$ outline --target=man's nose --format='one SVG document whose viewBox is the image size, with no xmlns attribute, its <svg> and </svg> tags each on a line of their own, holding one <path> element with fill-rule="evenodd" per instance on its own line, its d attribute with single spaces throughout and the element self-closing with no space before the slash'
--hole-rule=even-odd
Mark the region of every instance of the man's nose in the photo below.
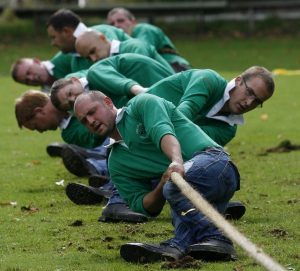
<svg viewBox="0 0 300 271">
<path fill-rule="evenodd" d="M 97 59 L 96 55 L 90 55 L 90 59 L 92 62 L 96 62 L 97 60 Z"/>
<path fill-rule="evenodd" d="M 247 97 L 246 101 L 246 105 L 249 107 L 253 105 L 255 101 L 255 97 L 251 96 L 250 96 L 248 97 Z"/>
<path fill-rule="evenodd" d="M 27 78 L 29 81 L 33 81 L 35 79 L 35 75 L 33 74 L 29 74 L 28 73 Z"/>
<path fill-rule="evenodd" d="M 88 125 L 92 125 L 93 121 L 94 123 L 94 118 L 92 116 L 88 116 L 87 115 L 86 120 L 88 124 Z"/>
</svg>

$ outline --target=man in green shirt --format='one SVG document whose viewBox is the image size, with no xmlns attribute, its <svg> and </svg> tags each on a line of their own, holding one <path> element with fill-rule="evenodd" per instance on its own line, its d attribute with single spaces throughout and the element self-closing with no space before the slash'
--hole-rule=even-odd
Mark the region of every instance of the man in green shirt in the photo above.
<svg viewBox="0 0 300 271">
<path fill-rule="evenodd" d="M 107 14 L 107 20 L 109 24 L 117 27 L 122 29 L 133 38 L 137 38 L 144 41 L 149 44 L 155 47 L 156 49 L 162 56 L 173 68 L 175 72 L 179 72 L 185 70 L 190 69 L 191 67 L 190 63 L 185 59 L 179 55 L 176 48 L 169 38 L 165 34 L 161 29 L 153 25 L 146 23 L 137 23 L 137 22 L 133 14 L 128 10 L 124 8 L 114 8 Z"/>
<path fill-rule="evenodd" d="M 66 112 L 61 111 L 55 108 L 51 102 L 49 95 L 48 95 L 37 90 L 29 90 L 24 93 L 16 100 L 15 111 L 17 121 L 20 128 L 24 127 L 31 130 L 36 130 L 41 133 L 51 130 L 55 130 L 60 127 L 61 129 L 61 136 L 65 142 L 83 147 L 90 148 L 101 145 L 106 138 L 90 133 L 85 126 L 80 123 L 75 117 Z"/>
<path fill-rule="evenodd" d="M 56 80 L 62 78 L 71 73 L 86 69 L 93 65 L 93 62 L 77 54 L 75 48 L 75 42 L 77 37 L 90 29 L 103 33 L 109 40 L 115 40 L 124 41 L 131 38 L 124 31 L 112 26 L 103 24 L 101 25 L 96 25 L 89 28 L 81 22 L 80 17 L 70 10 L 62 9 L 54 13 L 49 19 L 47 23 L 47 29 L 52 45 L 58 47 L 61 51 L 56 54 L 53 58 L 48 61 L 41 62 L 40 60 L 33 58 L 25 58 L 17 60 L 12 66 L 11 73 L 15 81 L 29 85 L 47 85 L 51 85 Z"/>
<path fill-rule="evenodd" d="M 81 167 L 83 162 L 90 174 L 103 174 L 103 181 L 108 180 L 108 175 L 106 161 L 106 149 L 101 145 L 109 143 L 107 137 L 103 137 L 92 133 L 73 116 L 66 112 L 60 111 L 54 107 L 48 95 L 42 92 L 35 90 L 28 90 L 16 100 L 15 107 L 15 113 L 18 124 L 20 128 L 24 127 L 31 130 L 36 130 L 40 133 L 51 130 L 61 129 L 61 136 L 66 143 L 68 143 L 62 151 L 66 156 L 63 155 L 63 161 L 67 168 L 74 174 L 78 176 L 82 176 Z M 134 212 L 130 210 L 114 188 L 110 183 L 106 183 L 99 189 L 80 184 L 69 183 L 66 188 L 66 194 L 75 204 L 93 204 L 100 203 L 104 197 L 109 197 L 109 201 L 107 207 L 102 211 L 101 221 L 113 221 L 142 222 L 146 221 L 147 217 L 142 214 Z M 81 157 L 75 157 L 72 161 L 65 161 L 64 158 L 68 159 L 67 153 L 74 150 L 74 149 L 81 154 Z M 69 162 L 73 163 L 72 167 L 66 166 Z M 85 147 L 80 149 L 78 146 Z M 85 161 L 81 160 L 85 157 Z"/>
<path fill-rule="evenodd" d="M 18 60 L 12 65 L 11 72 L 13 79 L 18 82 L 33 86 L 41 85 L 44 89 L 48 89 L 54 81 L 64 77 L 71 73 L 86 69 L 93 65 L 93 62 L 84 57 L 80 57 L 76 52 L 75 47 L 76 38 L 86 31 L 99 31 L 105 35 L 108 40 L 124 41 L 130 38 L 124 31 L 115 27 L 103 24 L 94 26 L 89 28 L 82 23 L 80 18 L 76 14 L 69 10 L 59 10 L 50 17 L 47 24 L 48 33 L 52 40 L 52 44 L 62 50 L 51 59 L 46 61 L 42 61 L 36 58 L 22 58 Z"/>
<path fill-rule="evenodd" d="M 239 174 L 226 152 L 196 125 L 190 121 L 171 103 L 154 95 L 146 94 L 141 94 L 131 99 L 124 108 L 117 110 L 110 98 L 97 90 L 81 94 L 75 101 L 74 110 L 76 117 L 93 132 L 99 135 L 108 136 L 115 140 L 109 158 L 109 169 L 110 175 L 120 194 L 129 205 L 131 209 L 149 216 L 155 216 L 159 214 L 167 200 L 171 207 L 175 236 L 159 245 L 152 245 L 140 243 L 129 243 L 121 246 L 120 254 L 126 261 L 135 262 L 149 262 L 166 259 L 176 260 L 187 254 L 189 254 L 198 259 L 229 260 L 237 258 L 232 243 L 221 232 L 198 211 L 173 183 L 168 181 L 172 172 L 178 172 L 218 210 L 223 214 L 229 200 L 239 188 Z M 152 180 L 163 176 L 154 189 Z"/>
<path fill-rule="evenodd" d="M 115 27 L 104 24 L 92 26 L 89 28 L 84 24 L 79 16 L 72 11 L 67 9 L 60 9 L 50 16 L 47 22 L 47 31 L 48 35 L 51 40 L 51 44 L 60 49 L 64 53 L 72 52 L 76 52 L 75 47 L 75 42 L 77 37 L 89 29 L 92 29 L 96 31 L 102 32 L 108 39 L 113 40 L 113 39 L 122 41 L 126 40 L 130 38 L 124 31 Z"/>
<path fill-rule="evenodd" d="M 149 88 L 147 93 L 156 95 L 174 103 L 183 114 L 203 129 L 214 141 L 223 146 L 227 144 L 236 135 L 237 124 L 243 124 L 243 114 L 260 106 L 272 96 L 275 87 L 272 73 L 263 67 L 257 66 L 253 66 L 244 71 L 244 72 L 228 82 L 218 73 L 212 70 L 198 70 L 194 69 L 173 75 L 160 81 Z"/>
<path fill-rule="evenodd" d="M 160 80 L 173 74 L 173 72 L 149 57 L 137 54 L 126 54 L 122 54 L 101 60 L 88 69 L 85 79 L 83 76 L 79 81 L 77 78 L 61 79 L 55 82 L 51 89 L 51 100 L 56 107 L 62 110 L 71 110 L 76 97 L 85 90 L 100 90 L 110 97 L 118 107 L 124 106 L 129 100 L 131 98 L 138 94 L 146 91 L 145 87 L 149 87 Z"/>
<path fill-rule="evenodd" d="M 49 90 L 54 81 L 63 78 L 72 73 L 79 72 L 86 69 L 86 65 L 74 67 L 72 63 L 74 59 L 71 53 L 65 54 L 58 52 L 52 59 L 43 61 L 37 58 L 21 58 L 17 60 L 12 64 L 11 69 L 11 75 L 14 80 L 19 83 L 24 84 L 31 86 L 41 86 L 42 90 Z"/>
<path fill-rule="evenodd" d="M 32 86 L 41 86 L 41 91 L 48 91 L 53 82 L 57 79 L 54 78 L 52 71 L 50 74 L 49 70 L 52 70 L 52 64 L 47 61 L 42 61 L 37 58 L 20 58 L 13 63 L 11 67 L 11 76 L 15 82 Z"/>
<path fill-rule="evenodd" d="M 156 50 L 153 46 L 146 43 L 141 40 L 132 38 L 125 41 L 109 40 L 103 33 L 91 30 L 92 31 L 87 31 L 80 35 L 76 40 L 75 47 L 77 52 L 83 57 L 88 58 L 95 62 L 111 56 L 126 53 L 134 53 L 144 55 L 149 57 L 157 61 L 170 70 L 173 74 L 173 70 L 169 64 Z"/>
</svg>

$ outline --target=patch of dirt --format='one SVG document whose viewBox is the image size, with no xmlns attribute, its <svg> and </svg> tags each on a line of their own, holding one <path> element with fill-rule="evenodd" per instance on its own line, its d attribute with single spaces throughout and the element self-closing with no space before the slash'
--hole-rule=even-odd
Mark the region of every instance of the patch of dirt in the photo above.
<svg viewBox="0 0 300 271">
<path fill-rule="evenodd" d="M 140 230 L 138 226 L 139 225 L 134 224 L 136 225 L 126 225 L 125 230 L 127 234 L 133 235 L 137 233 L 138 232 L 143 232 L 143 230 Z"/>
<path fill-rule="evenodd" d="M 109 244 L 107 245 L 107 249 L 111 250 L 115 249 L 115 247 Z"/>
<path fill-rule="evenodd" d="M 290 140 L 285 140 L 281 142 L 280 142 L 278 146 L 266 149 L 267 154 L 268 153 L 273 152 L 281 153 L 293 151 L 298 150 L 300 150 L 300 145 L 293 145 Z"/>
<path fill-rule="evenodd" d="M 288 235 L 287 231 L 286 231 L 282 229 L 275 228 L 269 231 L 269 233 L 275 237 L 278 238 L 284 238 Z"/>
<path fill-rule="evenodd" d="M 81 252 L 87 251 L 86 250 L 84 247 L 80 246 L 76 248 L 78 249 L 77 250 Z"/>
<path fill-rule="evenodd" d="M 259 197 L 263 198 L 264 197 L 268 197 L 268 194 L 261 193 L 260 192 Z"/>
<path fill-rule="evenodd" d="M 103 237 L 102 240 L 104 242 L 112 242 L 114 238 L 109 236 L 105 236 L 107 237 Z"/>
<path fill-rule="evenodd" d="M 83 225 L 83 221 L 81 220 L 75 220 L 73 223 L 69 224 L 69 226 L 78 227 L 78 226 L 82 226 Z"/>
<path fill-rule="evenodd" d="M 27 206 L 22 206 L 21 209 L 22 212 L 34 213 L 39 211 L 39 208 L 29 205 Z"/>
<path fill-rule="evenodd" d="M 161 269 L 170 269 L 187 268 L 195 268 L 200 269 L 202 266 L 202 262 L 198 260 L 196 260 L 190 256 L 186 256 L 176 261 L 168 262 L 164 263 L 161 265 Z"/>
<path fill-rule="evenodd" d="M 289 204 L 295 204 L 299 202 L 300 202 L 300 199 L 291 199 L 286 202 Z"/>
</svg>

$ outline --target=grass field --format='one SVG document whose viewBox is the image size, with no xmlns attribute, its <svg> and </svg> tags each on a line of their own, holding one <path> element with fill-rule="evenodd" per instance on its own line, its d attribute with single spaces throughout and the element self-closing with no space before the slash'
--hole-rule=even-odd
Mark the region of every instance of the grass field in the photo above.
<svg viewBox="0 0 300 271">
<path fill-rule="evenodd" d="M 77 206 L 71 203 L 65 195 L 63 187 L 54 183 L 58 181 L 86 183 L 86 180 L 77 178 L 67 172 L 60 159 L 48 157 L 44 149 L 49 142 L 60 141 L 59 131 L 40 134 L 18 128 L 14 116 L 14 101 L 27 87 L 13 82 L 9 76 L 9 68 L 12 62 L 19 57 L 28 56 L 37 56 L 43 59 L 49 58 L 55 51 L 43 40 L 33 40 L 33 42 L 0 44 L 0 79 L 1 85 L 0 104 L 0 151 L 0 181 L 1 185 L 0 202 L 0 270 L 12 271 L 39 270 L 155 270 L 167 268 L 161 263 L 138 265 L 128 264 L 119 257 L 119 246 L 128 241 L 159 242 L 172 236 L 168 205 L 158 218 L 144 224 L 135 225 L 123 223 L 115 224 L 106 224 L 97 222 L 102 206 Z M 282 140 L 289 140 L 294 144 L 300 144 L 300 110 L 300 76 L 276 76 L 276 93 L 263 107 L 247 114 L 245 118 L 247 123 L 238 129 L 237 137 L 226 147 L 241 171 L 241 189 L 234 198 L 242 201 L 247 206 L 247 212 L 241 220 L 233 223 L 237 228 L 289 270 L 300 270 L 300 197 L 299 193 L 300 179 L 300 151 L 266 153 L 266 149 L 277 146 Z M 271 70 L 276 68 L 299 69 L 300 65 L 299 39 L 273 39 L 248 40 L 212 39 L 175 41 L 181 53 L 189 59 L 195 67 L 215 69 L 228 79 L 232 78 L 250 65 L 263 65 Z M 184 270 L 245 271 L 264 270 L 237 247 L 239 261 L 224 263 L 194 263 L 194 267 Z M 71 225 L 78 220 L 83 221 L 81 226 Z M 17 202 L 14 207 L 9 202 Z"/>
</svg>

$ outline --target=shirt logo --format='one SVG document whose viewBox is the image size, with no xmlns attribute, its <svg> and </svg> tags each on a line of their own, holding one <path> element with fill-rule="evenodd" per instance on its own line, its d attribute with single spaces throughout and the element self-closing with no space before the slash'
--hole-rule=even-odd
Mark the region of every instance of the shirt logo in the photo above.
<svg viewBox="0 0 300 271">
<path fill-rule="evenodd" d="M 136 134 L 141 137 L 144 138 L 146 137 L 146 131 L 144 125 L 141 123 L 139 123 L 136 127 Z"/>
</svg>

